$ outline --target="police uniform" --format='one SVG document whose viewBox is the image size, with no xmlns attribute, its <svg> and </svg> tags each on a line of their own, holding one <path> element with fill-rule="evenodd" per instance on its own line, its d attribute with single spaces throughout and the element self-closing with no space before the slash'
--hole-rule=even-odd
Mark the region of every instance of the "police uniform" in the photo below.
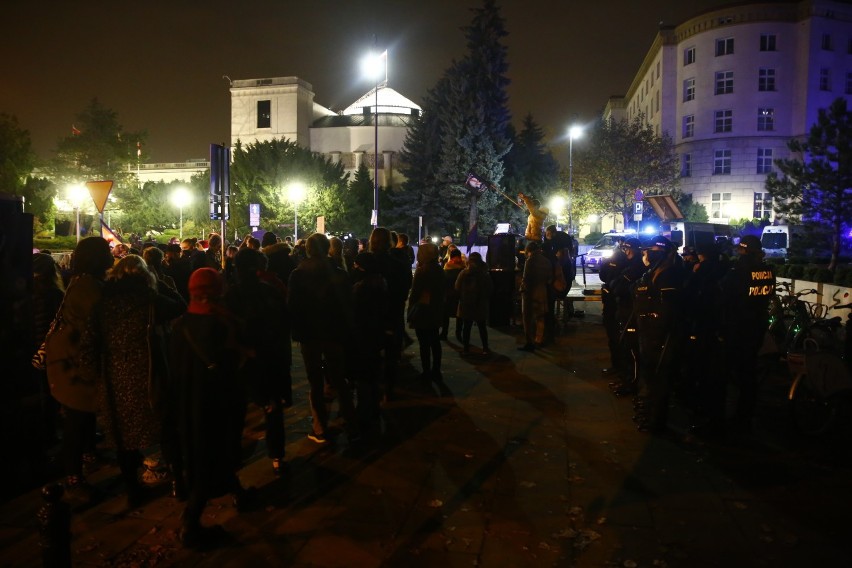
<svg viewBox="0 0 852 568">
<path fill-rule="evenodd" d="M 733 422 L 741 430 L 750 431 L 757 396 L 756 360 L 768 326 L 768 306 L 775 293 L 775 276 L 771 267 L 763 262 L 763 255 L 760 241 L 757 237 L 750 235 L 742 238 L 738 247 L 739 258 L 723 278 L 721 284 L 721 335 L 727 356 L 728 374 L 740 390 Z"/>
<path fill-rule="evenodd" d="M 619 330 L 616 316 L 617 304 L 616 299 L 611 289 L 610 285 L 620 274 L 628 262 L 627 256 L 620 247 L 615 249 L 614 253 L 600 268 L 599 276 L 602 283 L 601 291 L 602 313 L 603 324 L 607 335 L 611 363 L 609 368 L 602 370 L 606 373 L 622 372 L 620 360 L 618 356 L 618 350 Z"/>
<path fill-rule="evenodd" d="M 617 277 L 610 282 L 609 287 L 616 302 L 615 318 L 617 323 L 618 337 L 617 352 L 621 368 L 624 372 L 621 380 L 618 384 L 613 385 L 615 394 L 619 396 L 635 394 L 638 386 L 639 372 L 639 349 L 636 316 L 634 309 L 634 285 L 648 269 L 642 262 L 641 244 L 638 239 L 632 238 L 625 241 L 625 247 L 630 246 L 635 252 L 633 258 L 627 260 L 626 264 Z"/>
<path fill-rule="evenodd" d="M 676 251 L 671 242 L 663 236 L 658 236 L 651 241 L 644 251 L 649 259 L 649 269 L 636 284 L 634 290 L 634 308 L 637 318 L 639 341 L 640 382 L 645 390 L 646 398 L 645 412 L 637 417 L 638 428 L 643 431 L 658 432 L 665 429 L 668 415 L 668 405 L 674 369 L 673 364 L 677 348 L 677 326 L 679 322 L 679 303 L 683 280 L 681 265 L 675 262 Z"/>
</svg>

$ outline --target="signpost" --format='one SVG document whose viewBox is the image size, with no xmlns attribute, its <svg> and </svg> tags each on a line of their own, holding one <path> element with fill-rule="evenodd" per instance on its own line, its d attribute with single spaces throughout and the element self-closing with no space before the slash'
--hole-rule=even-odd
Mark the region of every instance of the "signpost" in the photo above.
<svg viewBox="0 0 852 568">
<path fill-rule="evenodd" d="M 85 184 L 99 213 L 99 220 L 100 236 L 103 237 L 104 211 L 106 203 L 114 182 L 111 180 L 102 180 L 100 181 L 90 181 Z"/>
</svg>

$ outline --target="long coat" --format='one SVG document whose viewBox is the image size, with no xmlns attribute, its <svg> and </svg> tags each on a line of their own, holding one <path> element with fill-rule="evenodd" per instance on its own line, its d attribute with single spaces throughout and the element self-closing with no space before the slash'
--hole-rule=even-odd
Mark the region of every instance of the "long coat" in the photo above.
<svg viewBox="0 0 852 568">
<path fill-rule="evenodd" d="M 526 260 L 521 285 L 521 292 L 524 310 L 532 310 L 531 314 L 537 316 L 548 314 L 548 291 L 553 278 L 553 268 L 549 260 L 539 252 L 533 254 Z"/>
<path fill-rule="evenodd" d="M 100 280 L 88 274 L 82 274 L 72 278 L 66 291 L 64 302 L 61 309 L 61 328 L 51 336 L 47 346 L 47 374 L 52 396 L 61 404 L 78 411 L 93 412 L 97 409 L 96 382 L 95 377 L 85 376 L 80 366 L 80 342 L 94 307 L 100 300 L 104 283 Z"/>
<path fill-rule="evenodd" d="M 156 331 L 183 312 L 182 304 L 147 287 L 146 283 L 131 277 L 106 283 L 100 302 L 95 308 L 81 342 L 81 363 L 87 374 L 97 377 L 97 398 L 108 440 L 117 449 L 139 449 L 159 443 L 162 417 L 159 407 L 161 390 L 168 380 L 165 338 Z"/>
<path fill-rule="evenodd" d="M 484 264 L 475 264 L 464 269 L 459 275 L 454 286 L 460 295 L 457 316 L 463 319 L 475 321 L 483 321 L 487 319 L 488 315 L 491 295 L 493 287 L 492 280 Z"/>
<path fill-rule="evenodd" d="M 419 304 L 419 312 L 416 320 L 409 319 L 409 327 L 416 329 L 437 329 L 443 324 L 445 289 L 443 269 L 436 261 L 418 267 L 415 271 L 409 301 L 409 312 L 413 304 Z"/>
<path fill-rule="evenodd" d="M 170 399 L 172 416 L 179 440 L 178 468 L 183 472 L 188 486 L 212 497 L 230 492 L 233 488 L 235 472 L 239 469 L 241 461 L 241 439 L 246 408 L 245 390 L 238 378 L 240 350 L 236 337 L 236 323 L 226 316 L 186 313 L 174 323 L 170 344 L 170 364 L 173 378 Z"/>
</svg>

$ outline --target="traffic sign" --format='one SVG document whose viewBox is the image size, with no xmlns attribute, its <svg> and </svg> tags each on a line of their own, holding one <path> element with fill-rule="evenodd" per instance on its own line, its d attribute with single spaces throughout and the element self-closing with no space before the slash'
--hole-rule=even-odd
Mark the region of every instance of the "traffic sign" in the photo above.
<svg viewBox="0 0 852 568">
<path fill-rule="evenodd" d="M 101 181 L 90 181 L 85 183 L 88 190 L 99 213 L 103 213 L 107 199 L 111 191 L 114 182 L 111 180 L 105 180 Z"/>
<path fill-rule="evenodd" d="M 641 216 L 643 212 L 643 203 L 641 202 L 638 202 L 634 203 L 634 215 L 639 215 Z"/>
<path fill-rule="evenodd" d="M 637 189 L 634 194 L 634 201 L 639 202 L 641 202 L 644 198 L 644 194 L 643 190 L 639 189 Z"/>
</svg>

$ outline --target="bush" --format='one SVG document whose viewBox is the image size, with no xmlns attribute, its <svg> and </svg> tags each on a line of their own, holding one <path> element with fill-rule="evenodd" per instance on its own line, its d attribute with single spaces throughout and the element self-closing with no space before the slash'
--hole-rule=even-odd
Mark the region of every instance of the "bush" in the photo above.
<svg viewBox="0 0 852 568">
<path fill-rule="evenodd" d="M 776 277 L 781 277 L 786 278 L 788 271 L 790 265 L 782 264 L 776 264 L 772 267 L 774 273 Z"/>
<path fill-rule="evenodd" d="M 804 267 L 803 273 L 801 278 L 807 281 L 816 282 L 816 274 L 818 267 L 812 264 L 809 264 Z"/>
<path fill-rule="evenodd" d="M 786 278 L 795 279 L 803 279 L 804 274 L 805 270 L 805 266 L 801 264 L 792 264 L 788 265 Z"/>
<path fill-rule="evenodd" d="M 814 273 L 814 282 L 829 283 L 833 282 L 834 274 L 829 269 L 822 267 L 818 267 Z"/>
</svg>

